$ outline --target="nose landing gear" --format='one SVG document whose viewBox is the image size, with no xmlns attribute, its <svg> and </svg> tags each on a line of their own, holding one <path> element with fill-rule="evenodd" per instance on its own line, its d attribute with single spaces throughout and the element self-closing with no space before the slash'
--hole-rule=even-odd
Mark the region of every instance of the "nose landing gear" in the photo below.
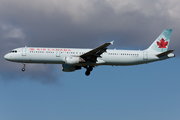
<svg viewBox="0 0 180 120">
<path fill-rule="evenodd" d="M 93 69 L 93 67 L 92 66 L 86 67 L 88 66 L 85 67 L 86 69 L 85 75 L 88 76 L 90 75 L 90 73 Z"/>
<path fill-rule="evenodd" d="M 24 73 L 25 69 L 25 65 L 27 64 L 23 63 L 23 67 L 22 70 Z"/>
</svg>

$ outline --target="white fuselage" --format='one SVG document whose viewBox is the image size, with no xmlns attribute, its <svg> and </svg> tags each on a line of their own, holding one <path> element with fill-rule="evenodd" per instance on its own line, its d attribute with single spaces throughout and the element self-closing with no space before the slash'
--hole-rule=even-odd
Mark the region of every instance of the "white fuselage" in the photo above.
<svg viewBox="0 0 180 120">
<path fill-rule="evenodd" d="M 79 56 L 93 49 L 84 49 L 64 48 L 42 48 L 28 47 L 24 47 L 22 48 L 18 48 L 11 51 L 14 51 L 7 54 L 6 54 L 4 58 L 10 61 L 24 63 L 35 63 L 54 64 L 65 64 L 65 58 L 68 56 L 73 56 L 71 57 L 78 56 Z M 107 52 L 105 52 L 101 55 L 102 56 L 97 58 L 97 62 L 95 63 L 88 63 L 90 62 L 80 63 L 79 63 L 73 65 L 80 66 L 86 66 L 91 65 L 95 66 L 102 65 L 123 65 L 121 66 L 130 65 L 134 65 L 147 63 L 165 59 L 167 59 L 175 56 L 171 53 L 167 56 L 165 56 L 160 58 L 155 56 L 161 52 L 145 51 L 147 50 L 142 51 L 138 50 L 107 50 Z"/>
<path fill-rule="evenodd" d="M 111 65 L 122 66 L 135 65 L 153 62 L 170 58 L 175 57 L 175 56 L 172 52 L 175 50 L 168 50 L 168 46 L 170 42 L 170 38 L 172 31 L 172 29 L 165 29 L 156 40 L 152 43 L 148 49 L 142 51 L 134 50 L 111 50 L 107 48 L 108 46 L 113 44 L 114 41 L 108 42 L 110 43 L 105 43 L 102 45 L 96 48 L 92 49 L 86 49 L 64 48 L 42 48 L 28 47 L 18 48 L 13 50 L 9 53 L 4 56 L 5 59 L 14 62 L 18 62 L 23 63 L 23 66 L 22 71 L 25 71 L 25 63 L 34 63 L 55 64 L 62 64 L 62 70 L 65 72 L 70 72 L 81 69 L 82 67 L 86 68 L 86 70 L 85 74 L 88 76 L 95 66 L 104 65 Z"/>
</svg>

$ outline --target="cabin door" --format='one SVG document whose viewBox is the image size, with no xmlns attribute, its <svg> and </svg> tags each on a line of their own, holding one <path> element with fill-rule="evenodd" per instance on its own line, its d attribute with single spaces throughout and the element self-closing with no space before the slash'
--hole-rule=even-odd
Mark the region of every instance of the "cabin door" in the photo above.
<svg viewBox="0 0 180 120">
<path fill-rule="evenodd" d="M 148 60 L 148 53 L 149 52 L 145 51 L 143 53 L 143 58 L 144 60 Z"/>
<path fill-rule="evenodd" d="M 23 48 L 22 49 L 22 56 L 26 56 L 26 54 L 27 48 L 25 47 Z"/>
</svg>

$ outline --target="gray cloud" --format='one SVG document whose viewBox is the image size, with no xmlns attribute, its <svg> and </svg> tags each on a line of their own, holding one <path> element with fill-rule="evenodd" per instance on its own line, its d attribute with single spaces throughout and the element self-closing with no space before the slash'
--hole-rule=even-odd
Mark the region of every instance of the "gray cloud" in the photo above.
<svg viewBox="0 0 180 120">
<path fill-rule="evenodd" d="M 37 0 L 39 1 L 31 0 L 32 1 L 24 0 L 0 0 L 0 40 L 2 44 L 0 45 L 1 67 L 1 76 L 6 76 L 3 78 L 26 77 L 34 80 L 38 80 L 41 78 L 42 82 L 48 82 L 52 78 L 57 81 L 56 75 L 61 74 L 61 68 L 57 74 L 56 71 L 56 67 L 61 65 L 28 65 L 26 73 L 21 73 L 17 70 L 21 69 L 22 65 L 8 62 L 3 59 L 4 54 L 10 51 L 11 49 L 24 46 L 55 47 L 84 47 L 92 48 L 109 41 L 115 40 L 115 44 L 109 48 L 117 47 L 115 48 L 146 49 L 165 28 L 172 28 L 173 32 L 171 40 L 170 48 L 176 50 L 175 53 L 179 55 L 179 42 L 178 40 L 180 27 L 178 28 L 180 15 L 179 14 L 180 8 L 178 7 L 179 1 L 175 0 L 169 1 L 165 0 L 156 0 L 152 1 L 136 0 L 133 1 L 129 0 L 124 1 L 124 0 L 74 0 Z"/>
</svg>

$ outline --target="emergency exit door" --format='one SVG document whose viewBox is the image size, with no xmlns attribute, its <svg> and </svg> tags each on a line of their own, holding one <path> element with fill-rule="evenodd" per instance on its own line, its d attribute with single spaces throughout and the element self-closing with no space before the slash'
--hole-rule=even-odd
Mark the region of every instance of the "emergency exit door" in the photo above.
<svg viewBox="0 0 180 120">
<path fill-rule="evenodd" d="M 56 51 L 56 57 L 60 57 L 60 51 Z"/>
</svg>

